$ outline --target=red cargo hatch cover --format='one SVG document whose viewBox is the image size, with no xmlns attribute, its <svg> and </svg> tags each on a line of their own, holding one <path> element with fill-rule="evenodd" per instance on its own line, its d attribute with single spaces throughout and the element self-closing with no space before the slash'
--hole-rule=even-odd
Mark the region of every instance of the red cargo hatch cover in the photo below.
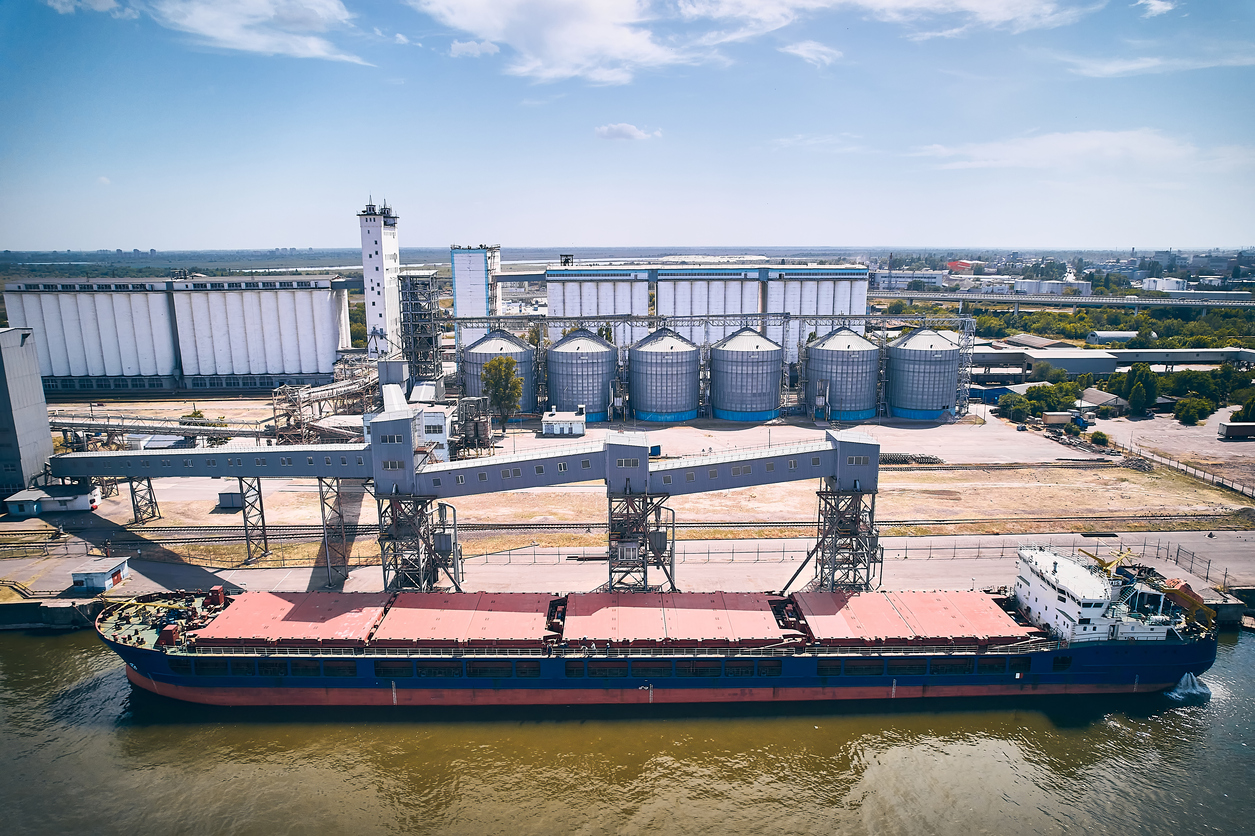
<svg viewBox="0 0 1255 836">
<path fill-rule="evenodd" d="M 387 593 L 308 592 L 284 593 L 254 591 L 239 594 L 228 607 L 205 627 L 196 632 L 196 644 L 208 646 L 248 646 L 267 645 L 299 647 L 304 646 L 362 646 L 384 613 L 384 608 L 391 595 Z"/>
<path fill-rule="evenodd" d="M 546 618 L 553 596 L 545 593 L 400 593 L 377 628 L 371 644 L 381 646 L 522 645 L 539 645 L 547 635 Z"/>
<path fill-rule="evenodd" d="M 563 636 L 567 641 L 579 644 L 608 642 L 641 645 L 763 646 L 798 638 L 800 634 L 780 628 L 770 607 L 770 597 L 759 593 L 716 593 L 605 593 L 571 594 L 568 599 Z"/>
<path fill-rule="evenodd" d="M 910 642 L 931 644 L 966 643 L 1013 640 L 1036 634 L 1034 629 L 1020 626 L 985 593 L 972 591 L 947 591 L 943 592 L 871 592 L 854 594 L 815 592 L 797 593 L 793 597 L 814 639 L 828 645 L 899 644 Z"/>
</svg>

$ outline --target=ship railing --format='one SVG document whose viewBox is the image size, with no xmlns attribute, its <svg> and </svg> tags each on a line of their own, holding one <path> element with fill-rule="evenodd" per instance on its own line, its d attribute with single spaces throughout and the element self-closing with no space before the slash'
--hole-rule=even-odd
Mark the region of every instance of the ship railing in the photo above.
<svg viewBox="0 0 1255 836">
<path fill-rule="evenodd" d="M 461 647 L 273 647 L 221 646 L 188 648 L 198 655 L 301 656 L 361 656 L 365 657 L 420 656 L 427 658 L 495 657 L 562 658 L 596 658 L 601 659 L 694 656 L 732 656 L 769 657 L 822 656 L 826 657 L 996 655 L 1009 655 L 1053 651 L 1065 646 L 1058 640 L 1032 640 L 1013 644 L 953 645 L 810 646 L 800 651 L 797 645 L 757 647 L 689 647 L 667 646 L 645 647 Z"/>
</svg>

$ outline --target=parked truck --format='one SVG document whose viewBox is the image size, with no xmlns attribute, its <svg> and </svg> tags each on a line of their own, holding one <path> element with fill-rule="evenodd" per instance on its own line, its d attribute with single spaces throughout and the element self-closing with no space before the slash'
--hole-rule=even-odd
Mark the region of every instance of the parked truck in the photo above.
<svg viewBox="0 0 1255 836">
<path fill-rule="evenodd" d="M 1255 437 L 1255 422 L 1222 422 L 1219 423 L 1218 434 L 1218 438 L 1223 439 L 1229 439 Z"/>
</svg>

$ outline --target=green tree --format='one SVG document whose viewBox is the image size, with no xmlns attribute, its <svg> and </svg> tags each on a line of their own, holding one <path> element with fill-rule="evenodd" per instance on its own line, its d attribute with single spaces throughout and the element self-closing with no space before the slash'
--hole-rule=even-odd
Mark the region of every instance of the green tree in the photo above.
<svg viewBox="0 0 1255 836">
<path fill-rule="evenodd" d="M 1009 393 L 1000 397 L 998 403 L 999 415 L 1021 424 L 1027 417 L 1030 411 L 1030 403 L 1025 397 L 1015 393 Z"/>
<path fill-rule="evenodd" d="M 1145 414 L 1147 402 L 1147 394 L 1143 384 L 1139 382 L 1134 386 L 1127 399 L 1130 405 L 1130 412 L 1135 415 L 1141 415 Z"/>
<path fill-rule="evenodd" d="M 1191 397 L 1178 400 L 1174 406 L 1173 415 L 1184 425 L 1194 425 L 1201 419 L 1205 418 L 1215 411 L 1215 405 L 1212 401 L 1201 398 Z"/>
<path fill-rule="evenodd" d="M 1242 409 L 1237 411 L 1232 415 L 1231 420 L 1237 422 L 1255 422 L 1255 397 L 1251 397 L 1245 403 Z"/>
<path fill-rule="evenodd" d="M 527 342 L 534 347 L 540 347 L 542 338 L 542 331 L 539 323 L 533 323 L 529 329 L 527 336 Z"/>
<path fill-rule="evenodd" d="M 519 409 L 522 392 L 522 381 L 516 373 L 516 362 L 512 357 L 498 356 L 487 362 L 483 367 L 481 374 L 481 382 L 491 408 L 499 414 L 503 431 L 510 415 Z"/>
<path fill-rule="evenodd" d="M 1108 444 L 1109 440 L 1108 436 L 1102 431 L 1095 431 L 1090 434 L 1090 441 L 1094 444 L 1100 446 L 1105 446 Z"/>
<path fill-rule="evenodd" d="M 907 284 L 907 290 L 914 291 L 923 291 L 927 290 L 928 286 L 923 280 L 916 279 L 911 281 Z"/>
</svg>

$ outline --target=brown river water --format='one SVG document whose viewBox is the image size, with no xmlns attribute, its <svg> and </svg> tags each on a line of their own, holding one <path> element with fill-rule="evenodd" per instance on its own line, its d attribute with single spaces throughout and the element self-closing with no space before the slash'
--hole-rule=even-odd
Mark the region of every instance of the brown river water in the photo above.
<svg viewBox="0 0 1255 836">
<path fill-rule="evenodd" d="M 572 710 L 224 709 L 179 704 L 130 689 L 119 661 L 88 632 L 68 634 L 0 633 L 0 834 L 506 834 L 510 836 L 569 834 L 1144 834 L 1251 833 L 1255 819 L 1255 634 L 1223 636 L 1217 665 L 1203 678 L 1213 695 L 1179 702 L 1160 696 L 1042 701 L 934 701 L 790 708 L 742 706 L 682 709 L 671 706 Z"/>
</svg>

